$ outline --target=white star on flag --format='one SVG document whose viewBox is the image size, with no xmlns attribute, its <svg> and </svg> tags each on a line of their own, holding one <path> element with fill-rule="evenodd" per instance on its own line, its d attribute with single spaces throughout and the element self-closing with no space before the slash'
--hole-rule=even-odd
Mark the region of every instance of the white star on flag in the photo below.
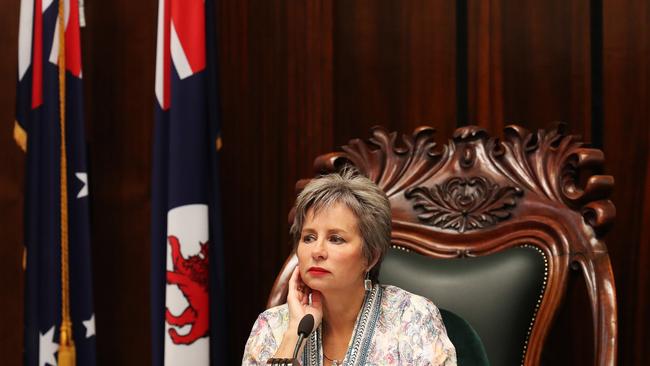
<svg viewBox="0 0 650 366">
<path fill-rule="evenodd" d="M 47 366 L 45 365 L 57 366 L 57 361 L 54 355 L 58 350 L 59 345 L 53 341 L 55 331 L 55 327 L 53 326 L 44 334 L 40 333 L 39 342 L 39 366 Z"/>
<path fill-rule="evenodd" d="M 83 172 L 77 172 L 79 173 L 75 173 L 75 175 L 83 184 L 83 186 L 79 192 L 77 196 L 77 198 L 81 198 L 87 196 L 88 196 L 88 182 L 87 173 Z"/>
<path fill-rule="evenodd" d="M 86 338 L 90 338 L 90 337 L 95 335 L 95 325 L 94 312 L 89 320 L 82 321 L 83 324 L 86 329 Z"/>
</svg>

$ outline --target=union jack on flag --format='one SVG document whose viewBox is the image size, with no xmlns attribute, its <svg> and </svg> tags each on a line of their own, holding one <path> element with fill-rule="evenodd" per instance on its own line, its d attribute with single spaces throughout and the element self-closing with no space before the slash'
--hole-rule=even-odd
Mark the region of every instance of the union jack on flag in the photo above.
<svg viewBox="0 0 650 366">
<path fill-rule="evenodd" d="M 154 160 L 152 196 L 152 253 L 151 270 L 152 358 L 154 366 L 193 365 L 224 365 L 226 361 L 225 324 L 221 230 L 220 222 L 217 155 L 220 144 L 219 131 L 214 29 L 212 0 L 159 0 L 155 90 L 156 99 L 155 108 L 156 121 L 153 152 Z"/>
<path fill-rule="evenodd" d="M 89 198 L 82 102 L 82 70 L 80 40 L 80 8 L 77 0 L 22 0 L 20 14 L 17 98 L 14 137 L 26 154 L 25 214 L 24 219 L 25 239 L 25 299 L 24 364 L 29 366 L 60 365 L 68 364 L 95 365 L 95 318 L 93 309 L 89 219 Z"/>
</svg>

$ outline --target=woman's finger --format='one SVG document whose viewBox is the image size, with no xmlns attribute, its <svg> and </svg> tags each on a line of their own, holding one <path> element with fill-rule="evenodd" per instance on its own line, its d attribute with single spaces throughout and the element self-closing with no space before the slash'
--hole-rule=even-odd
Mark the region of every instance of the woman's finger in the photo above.
<svg viewBox="0 0 650 366">
<path fill-rule="evenodd" d="M 289 288 L 288 297 L 292 297 L 298 301 L 298 303 L 302 303 L 302 300 L 304 296 L 304 285 L 300 278 L 299 268 L 300 267 L 296 266 L 289 282 Z"/>
<path fill-rule="evenodd" d="M 298 266 L 296 266 L 293 271 L 289 280 L 289 294 L 293 291 L 298 291 L 299 283 L 299 271 Z"/>
<path fill-rule="evenodd" d="M 303 292 L 302 294 L 301 292 L 301 299 L 300 304 L 303 305 L 303 306 L 308 304 L 309 300 L 309 294 Z"/>
<path fill-rule="evenodd" d="M 317 309 L 322 309 L 322 296 L 320 292 L 315 290 L 312 293 L 311 299 L 312 301 L 311 306 Z"/>
</svg>

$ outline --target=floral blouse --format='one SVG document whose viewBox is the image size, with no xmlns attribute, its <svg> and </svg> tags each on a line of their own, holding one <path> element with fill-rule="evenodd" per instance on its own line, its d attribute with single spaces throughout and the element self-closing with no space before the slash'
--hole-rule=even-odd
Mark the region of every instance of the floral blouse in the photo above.
<svg viewBox="0 0 650 366">
<path fill-rule="evenodd" d="M 413 294 L 394 286 L 375 285 L 372 291 L 367 295 L 356 321 L 354 334 L 351 339 L 343 365 L 414 365 L 453 366 L 457 364 L 455 350 L 447 335 L 439 310 L 429 299 Z M 282 340 L 289 321 L 288 305 L 284 304 L 267 310 L 259 315 L 253 327 L 243 355 L 242 366 L 265 365 L 267 360 L 274 355 Z M 320 327 L 308 337 L 299 360 L 302 366 L 323 366 L 323 358 L 321 342 L 321 329 Z"/>
</svg>

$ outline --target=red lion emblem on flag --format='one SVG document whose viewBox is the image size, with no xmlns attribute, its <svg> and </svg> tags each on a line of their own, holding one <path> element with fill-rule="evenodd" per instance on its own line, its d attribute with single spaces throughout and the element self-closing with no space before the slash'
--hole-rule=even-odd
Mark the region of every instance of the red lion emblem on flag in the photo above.
<svg viewBox="0 0 650 366">
<path fill-rule="evenodd" d="M 181 255 L 179 239 L 173 235 L 168 237 L 171 250 L 174 271 L 167 271 L 167 283 L 177 285 L 190 305 L 178 316 L 173 315 L 167 307 L 166 312 L 166 321 L 171 325 L 180 327 L 190 324 L 192 329 L 185 335 L 179 334 L 176 329 L 169 329 L 169 334 L 173 343 L 189 345 L 208 334 L 209 326 L 209 302 L 208 281 L 209 275 L 208 242 L 200 244 L 200 254 L 192 256 L 186 259 Z"/>
</svg>

